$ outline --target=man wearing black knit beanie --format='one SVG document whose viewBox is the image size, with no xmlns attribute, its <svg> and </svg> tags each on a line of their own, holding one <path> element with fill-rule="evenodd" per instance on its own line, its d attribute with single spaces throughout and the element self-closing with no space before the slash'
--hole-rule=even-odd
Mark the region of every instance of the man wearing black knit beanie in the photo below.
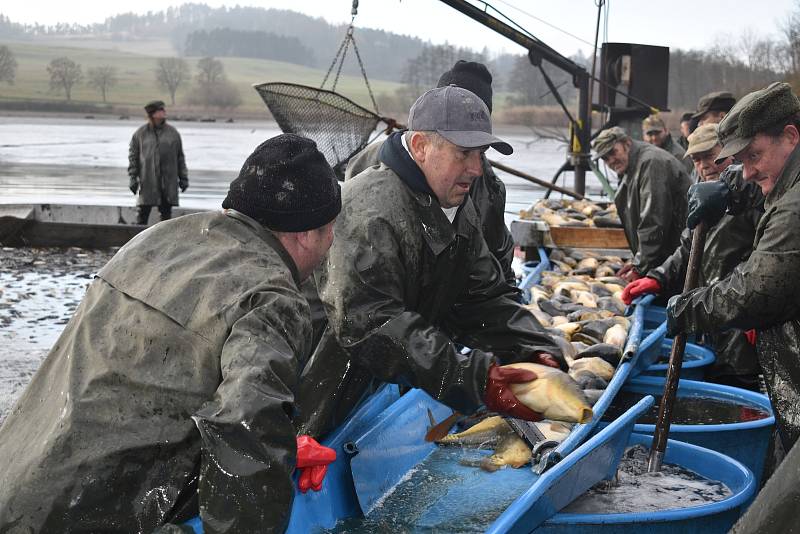
<svg viewBox="0 0 800 534">
<path fill-rule="evenodd" d="M 246 161 L 223 203 L 224 210 L 187 215 L 158 224 L 134 238 L 97 274 L 84 299 L 40 369 L 0 429 L 0 530 L 44 532 L 127 530 L 151 532 L 195 518 L 211 533 L 285 532 L 294 491 L 291 473 L 300 468 L 299 489 L 320 489 L 326 467 L 337 454 L 305 436 L 297 437 L 292 421 L 299 373 L 312 348 L 309 308 L 298 287 L 325 255 L 333 239 L 332 227 L 341 207 L 340 187 L 330 166 L 312 141 L 295 135 L 280 135 L 261 144 Z"/>
<path fill-rule="evenodd" d="M 482 173 L 474 180 L 469 194 L 480 218 L 481 229 L 489 250 L 498 262 L 501 275 L 511 286 L 516 287 L 516 278 L 511 265 L 513 260 L 514 242 L 509 230 L 505 223 L 506 190 L 504 183 L 497 177 L 486 158 L 482 157 Z M 492 76 L 486 66 L 478 62 L 458 60 L 451 69 L 442 74 L 436 87 L 453 85 L 467 89 L 476 95 L 484 102 L 491 113 L 492 109 Z M 378 155 L 383 139 L 368 146 L 348 162 L 344 180 L 349 179 L 370 167 L 379 163 Z"/>
</svg>

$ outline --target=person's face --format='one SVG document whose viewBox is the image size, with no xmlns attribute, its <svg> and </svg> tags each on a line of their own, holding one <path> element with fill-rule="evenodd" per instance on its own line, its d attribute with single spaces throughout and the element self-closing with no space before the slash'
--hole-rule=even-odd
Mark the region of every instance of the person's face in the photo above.
<svg viewBox="0 0 800 534">
<path fill-rule="evenodd" d="M 681 135 L 685 138 L 689 138 L 687 137 L 691 134 L 690 129 L 691 121 L 683 121 L 680 123 L 680 127 Z"/>
<path fill-rule="evenodd" d="M 305 261 L 303 266 L 298 265 L 301 278 L 306 279 L 321 264 L 333 242 L 334 238 L 334 230 L 335 218 L 334 220 L 319 228 L 305 232 L 299 240 L 301 245 L 305 251 Z"/>
<path fill-rule="evenodd" d="M 436 138 L 416 131 L 411 138 L 412 152 L 428 183 L 443 208 L 451 208 L 461 205 L 469 191 L 474 179 L 482 174 L 481 154 L 489 147 L 473 148 L 460 147 L 442 138 Z"/>
<path fill-rule="evenodd" d="M 653 145 L 660 147 L 663 145 L 666 140 L 668 133 L 666 129 L 660 130 L 654 130 L 647 132 L 643 132 L 643 136 L 645 141 Z"/>
<path fill-rule="evenodd" d="M 709 111 L 701 116 L 698 122 L 698 127 L 707 124 L 719 124 L 725 116 L 727 112 L 721 111 Z"/>
<path fill-rule="evenodd" d="M 735 155 L 735 160 L 743 164 L 743 178 L 747 181 L 751 181 L 757 183 L 765 196 L 773 189 L 790 155 L 800 140 L 800 134 L 794 126 L 790 125 L 785 127 L 780 136 L 774 137 L 761 133 L 756 134 L 752 141 L 746 148 Z"/>
<path fill-rule="evenodd" d="M 627 169 L 629 162 L 630 145 L 624 141 L 617 141 L 611 151 L 602 157 L 602 158 L 606 165 L 614 171 L 618 175 L 622 175 Z"/>
<path fill-rule="evenodd" d="M 693 162 L 695 168 L 702 181 L 714 181 L 718 179 L 720 175 L 733 161 L 732 156 L 724 160 L 719 164 L 715 164 L 715 160 L 721 150 L 721 145 L 717 144 L 711 149 L 704 152 L 696 153 L 690 156 Z"/>
<path fill-rule="evenodd" d="M 153 113 L 152 116 L 154 122 L 159 123 L 163 122 L 166 118 L 167 114 L 166 113 L 166 109 L 162 108 Z"/>
</svg>

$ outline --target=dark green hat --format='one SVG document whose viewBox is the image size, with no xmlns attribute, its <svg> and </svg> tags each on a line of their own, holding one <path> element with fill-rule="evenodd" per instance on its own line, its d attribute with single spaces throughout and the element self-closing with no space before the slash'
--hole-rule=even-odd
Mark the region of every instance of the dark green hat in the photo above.
<svg viewBox="0 0 800 534">
<path fill-rule="evenodd" d="M 615 126 L 600 132 L 593 142 L 592 147 L 596 153 L 593 159 L 596 160 L 601 158 L 611 151 L 616 143 L 629 137 L 625 130 L 617 126 Z"/>
<path fill-rule="evenodd" d="M 155 100 L 146 104 L 144 107 L 145 110 L 148 115 L 151 115 L 157 111 L 165 108 L 165 103 L 159 100 Z"/>
<path fill-rule="evenodd" d="M 732 93 L 725 91 L 714 91 L 701 97 L 698 102 L 697 111 L 693 114 L 692 118 L 699 119 L 706 113 L 712 111 L 723 111 L 728 112 L 735 105 L 736 100 Z"/>
<path fill-rule="evenodd" d="M 790 85 L 784 82 L 775 82 L 764 89 L 752 92 L 746 95 L 731 109 L 718 126 L 718 134 L 720 143 L 723 147 L 716 161 L 719 162 L 744 150 L 750 143 L 756 134 L 764 131 L 797 113 L 800 112 L 800 101 L 792 91 Z"/>
</svg>

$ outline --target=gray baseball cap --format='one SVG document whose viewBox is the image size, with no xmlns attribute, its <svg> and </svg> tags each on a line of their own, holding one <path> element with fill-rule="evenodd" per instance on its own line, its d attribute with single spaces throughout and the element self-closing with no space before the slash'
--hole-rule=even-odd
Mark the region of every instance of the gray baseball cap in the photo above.
<svg viewBox="0 0 800 534">
<path fill-rule="evenodd" d="M 487 106 L 478 96 L 468 90 L 452 85 L 429 90 L 419 97 L 409 111 L 408 129 L 412 131 L 434 131 L 455 145 L 465 148 L 474 148 L 490 146 L 502 154 L 509 155 L 514 152 L 512 146 L 493 135 L 490 114 Z"/>
</svg>

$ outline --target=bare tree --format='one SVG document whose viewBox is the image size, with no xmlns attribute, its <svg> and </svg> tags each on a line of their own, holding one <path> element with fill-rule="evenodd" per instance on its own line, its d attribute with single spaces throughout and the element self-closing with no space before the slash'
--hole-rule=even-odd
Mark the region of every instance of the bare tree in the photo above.
<svg viewBox="0 0 800 534">
<path fill-rule="evenodd" d="M 103 103 L 107 101 L 107 91 L 118 83 L 117 70 L 114 66 L 107 65 L 88 69 L 88 85 L 101 91 Z"/>
<path fill-rule="evenodd" d="M 5 81 L 10 85 L 13 85 L 16 73 L 17 63 L 12 52 L 8 46 L 2 45 L 4 46 L 0 46 L 0 82 Z"/>
<path fill-rule="evenodd" d="M 786 51 L 791 67 L 791 71 L 794 75 L 800 71 L 800 2 L 796 2 L 794 11 L 789 14 L 787 18 L 780 26 L 786 40 L 787 47 Z"/>
<path fill-rule="evenodd" d="M 170 94 L 171 100 L 171 104 L 175 105 L 175 94 L 179 86 L 190 78 L 190 71 L 188 63 L 183 59 L 175 57 L 170 58 L 159 58 L 156 70 L 156 82 L 163 88 L 167 89 Z"/>
<path fill-rule="evenodd" d="M 71 92 L 74 85 L 82 80 L 83 76 L 81 66 L 70 59 L 64 56 L 52 60 L 48 65 L 47 70 L 50 76 L 50 86 L 51 90 L 64 90 L 67 101 L 71 100 Z"/>
<path fill-rule="evenodd" d="M 205 57 L 197 61 L 197 66 L 198 72 L 196 76 L 196 79 L 199 85 L 213 85 L 226 80 L 224 69 L 222 62 L 212 57 Z"/>
</svg>

